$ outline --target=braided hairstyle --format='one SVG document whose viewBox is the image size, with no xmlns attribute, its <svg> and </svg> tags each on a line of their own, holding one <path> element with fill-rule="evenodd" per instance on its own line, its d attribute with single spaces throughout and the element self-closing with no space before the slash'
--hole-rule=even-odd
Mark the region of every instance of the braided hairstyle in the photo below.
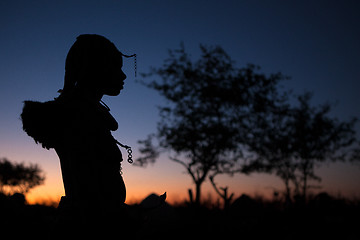
<svg viewBox="0 0 360 240">
<path fill-rule="evenodd" d="M 67 95 L 74 91 L 75 87 L 78 85 L 98 85 L 101 78 L 105 74 L 109 67 L 113 64 L 115 59 L 122 59 L 123 55 L 110 40 L 102 36 L 94 34 L 84 34 L 77 37 L 77 39 L 70 49 L 67 55 L 65 65 L 65 71 L 64 86 L 61 91 L 62 95 Z"/>
</svg>

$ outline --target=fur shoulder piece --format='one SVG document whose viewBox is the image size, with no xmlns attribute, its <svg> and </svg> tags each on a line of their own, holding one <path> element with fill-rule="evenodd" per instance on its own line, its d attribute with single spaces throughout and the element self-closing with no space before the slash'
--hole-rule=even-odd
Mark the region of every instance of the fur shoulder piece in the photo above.
<svg viewBox="0 0 360 240">
<path fill-rule="evenodd" d="M 44 148 L 48 149 L 53 148 L 56 141 L 57 134 L 60 130 L 59 124 L 61 120 L 61 106 L 55 101 L 41 102 L 29 101 L 25 101 L 22 113 L 21 118 L 23 125 L 23 130 L 30 136 L 34 139 L 36 143 L 41 143 Z"/>
</svg>

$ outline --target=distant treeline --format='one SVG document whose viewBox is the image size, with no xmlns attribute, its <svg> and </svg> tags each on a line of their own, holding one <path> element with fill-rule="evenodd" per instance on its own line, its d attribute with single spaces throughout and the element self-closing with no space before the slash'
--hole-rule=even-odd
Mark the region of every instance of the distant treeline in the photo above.
<svg viewBox="0 0 360 240">
<path fill-rule="evenodd" d="M 126 234 L 134 239 L 167 239 L 174 236 L 180 239 L 190 238 L 195 239 L 219 239 L 235 237 L 241 239 L 359 239 L 358 227 L 360 223 L 360 200 L 351 200 L 344 198 L 334 197 L 324 192 L 310 197 L 307 203 L 301 202 L 289 204 L 283 201 L 266 201 L 260 198 L 256 199 L 243 195 L 238 198 L 226 209 L 214 206 L 209 207 L 196 205 L 186 202 L 173 206 L 166 204 L 146 210 L 145 205 L 157 200 L 157 196 L 150 196 L 140 204 L 129 207 L 133 213 L 129 215 L 119 215 L 128 225 L 118 225 L 116 230 L 121 234 Z M 0 193 L 0 203 L 2 235 L 7 237 L 9 232 L 14 237 L 56 237 L 57 211 L 55 207 L 39 205 L 27 205 L 23 194 L 17 194 L 9 196 Z M 85 236 L 92 233 L 93 229 L 86 228 Z"/>
</svg>

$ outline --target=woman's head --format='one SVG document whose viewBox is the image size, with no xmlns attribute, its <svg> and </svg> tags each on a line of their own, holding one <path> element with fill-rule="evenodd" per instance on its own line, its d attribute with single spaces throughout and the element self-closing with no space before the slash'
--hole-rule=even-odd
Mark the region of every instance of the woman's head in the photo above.
<svg viewBox="0 0 360 240">
<path fill-rule="evenodd" d="M 85 34 L 77 37 L 76 41 L 70 49 L 66 59 L 65 68 L 65 75 L 64 92 L 70 91 L 76 88 L 91 89 L 103 94 L 114 96 L 118 95 L 123 87 L 126 76 L 121 69 L 123 64 L 122 59 L 122 55 L 111 41 L 102 36 L 93 34 Z"/>
</svg>

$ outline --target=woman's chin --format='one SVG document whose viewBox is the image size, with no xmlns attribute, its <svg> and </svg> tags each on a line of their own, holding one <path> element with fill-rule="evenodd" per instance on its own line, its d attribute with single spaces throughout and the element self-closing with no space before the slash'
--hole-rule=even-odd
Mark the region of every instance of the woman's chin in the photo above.
<svg viewBox="0 0 360 240">
<path fill-rule="evenodd" d="M 115 96 L 119 95 L 122 89 L 123 89 L 122 87 L 120 88 L 109 89 L 103 94 L 110 96 Z"/>
</svg>

